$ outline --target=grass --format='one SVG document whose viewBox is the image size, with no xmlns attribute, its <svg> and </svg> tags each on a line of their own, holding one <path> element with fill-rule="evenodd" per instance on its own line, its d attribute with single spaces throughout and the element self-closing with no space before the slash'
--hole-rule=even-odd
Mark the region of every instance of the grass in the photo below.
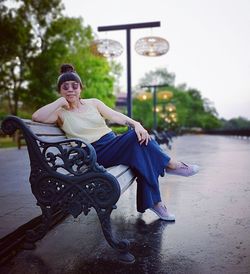
<svg viewBox="0 0 250 274">
<path fill-rule="evenodd" d="M 15 141 L 14 141 L 12 137 L 0 137 L 0 148 L 4 148 L 17 147 L 17 145 Z"/>
</svg>

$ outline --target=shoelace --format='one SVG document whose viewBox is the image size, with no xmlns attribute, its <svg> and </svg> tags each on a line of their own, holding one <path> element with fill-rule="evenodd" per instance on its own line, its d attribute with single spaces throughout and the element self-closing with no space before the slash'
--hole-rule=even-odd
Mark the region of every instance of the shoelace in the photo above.
<svg viewBox="0 0 250 274">
<path fill-rule="evenodd" d="M 190 167 L 188 165 L 182 162 L 179 163 L 183 164 L 178 168 L 188 169 Z"/>
<path fill-rule="evenodd" d="M 166 206 L 164 205 L 162 205 L 159 207 L 162 208 L 162 211 L 163 209 L 168 216 L 168 211 Z"/>
</svg>

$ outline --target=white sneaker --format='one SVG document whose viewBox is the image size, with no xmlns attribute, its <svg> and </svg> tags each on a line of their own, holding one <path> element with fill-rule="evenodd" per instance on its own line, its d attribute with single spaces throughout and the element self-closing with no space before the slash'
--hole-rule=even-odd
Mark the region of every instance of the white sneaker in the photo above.
<svg viewBox="0 0 250 274">
<path fill-rule="evenodd" d="M 152 208 L 149 209 L 154 212 L 156 214 L 157 214 L 160 219 L 167 221 L 175 221 L 175 216 L 174 214 L 170 214 L 167 209 L 165 205 L 161 205 L 159 206 L 155 206 Z"/>
<path fill-rule="evenodd" d="M 174 175 L 184 176 L 187 177 L 192 176 L 199 172 L 199 168 L 200 169 L 198 165 L 188 165 L 180 161 L 175 169 L 167 168 L 166 171 L 167 174 Z"/>
</svg>

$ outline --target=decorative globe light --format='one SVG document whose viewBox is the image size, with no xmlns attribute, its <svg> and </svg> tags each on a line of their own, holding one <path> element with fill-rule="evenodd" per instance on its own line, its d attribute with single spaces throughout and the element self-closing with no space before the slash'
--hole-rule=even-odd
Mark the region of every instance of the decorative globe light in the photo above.
<svg viewBox="0 0 250 274">
<path fill-rule="evenodd" d="M 155 110 L 157 113 L 162 111 L 162 107 L 160 106 L 156 106 Z"/>
<path fill-rule="evenodd" d="M 139 100 L 144 101 L 148 100 L 152 98 L 152 94 L 149 92 L 141 92 L 136 96 Z"/>
<path fill-rule="evenodd" d="M 171 123 L 171 121 L 167 116 L 164 120 L 166 121 L 164 122 Z"/>
<path fill-rule="evenodd" d="M 121 44 L 117 41 L 109 39 L 100 39 L 94 41 L 91 46 L 91 51 L 96 55 L 102 56 L 107 58 L 112 57 L 117 57 L 121 55 L 123 51 L 123 48 Z"/>
<path fill-rule="evenodd" d="M 157 97 L 162 100 L 168 100 L 172 98 L 173 97 L 173 93 L 170 91 L 161 91 L 157 93 Z"/>
<path fill-rule="evenodd" d="M 168 104 L 167 104 L 166 109 L 169 113 L 170 112 L 176 111 L 176 109 L 175 105 L 174 105 L 170 103 Z"/>
<path fill-rule="evenodd" d="M 156 111 L 154 112 L 158 113 L 162 112 L 163 109 L 162 106 L 158 105 L 154 107 L 153 106 L 152 111 Z"/>
<path fill-rule="evenodd" d="M 169 116 L 169 117 L 171 120 L 171 121 L 176 123 L 177 121 L 177 114 L 175 113 L 171 113 Z"/>
<path fill-rule="evenodd" d="M 167 53 L 169 49 L 169 45 L 168 41 L 161 37 L 149 36 L 150 37 L 145 37 L 141 38 L 136 42 L 135 47 L 136 52 L 141 55 L 146 56 L 152 57 L 159 56 L 163 55 Z"/>
<path fill-rule="evenodd" d="M 172 118 L 176 118 L 176 113 L 171 113 L 170 116 Z"/>
</svg>

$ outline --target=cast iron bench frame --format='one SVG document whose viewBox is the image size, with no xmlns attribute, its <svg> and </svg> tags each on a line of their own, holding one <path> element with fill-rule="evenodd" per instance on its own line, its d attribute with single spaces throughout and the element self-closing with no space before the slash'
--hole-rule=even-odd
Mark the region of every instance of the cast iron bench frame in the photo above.
<svg viewBox="0 0 250 274">
<path fill-rule="evenodd" d="M 1 127 L 5 134 L 13 135 L 18 128 L 21 131 L 25 139 L 29 155 L 31 171 L 29 179 L 32 191 L 42 212 L 42 223 L 39 227 L 39 229 L 26 231 L 25 243 L 24 248 L 29 249 L 35 248 L 35 242 L 43 238 L 49 230 L 52 221 L 53 213 L 59 210 L 66 214 L 70 214 L 75 218 L 79 216 L 82 212 L 87 215 L 93 207 L 99 218 L 103 233 L 110 246 L 118 251 L 119 259 L 124 262 L 132 262 L 136 259 L 129 251 L 129 241 L 125 239 L 119 240 L 113 235 L 110 216 L 120 196 L 135 180 L 135 176 L 129 167 L 121 165 L 108 169 L 108 171 L 102 166 L 98 164 L 95 151 L 92 145 L 87 143 L 80 139 L 67 139 L 64 132 L 54 124 L 47 124 L 34 122 L 30 120 L 20 118 L 16 116 L 7 116 L 3 121 Z"/>
</svg>

